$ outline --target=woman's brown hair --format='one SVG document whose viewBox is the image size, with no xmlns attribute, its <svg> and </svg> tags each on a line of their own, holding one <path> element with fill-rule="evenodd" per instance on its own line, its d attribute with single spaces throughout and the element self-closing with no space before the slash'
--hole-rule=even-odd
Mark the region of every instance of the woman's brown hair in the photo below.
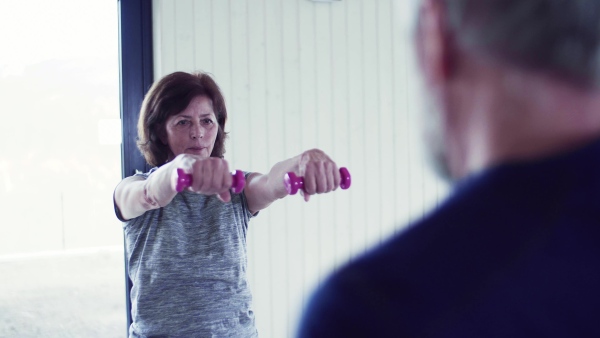
<svg viewBox="0 0 600 338">
<path fill-rule="evenodd" d="M 224 98 L 218 85 L 209 74 L 201 72 L 195 73 L 175 72 L 165 76 L 153 84 L 143 101 L 138 122 L 138 135 L 137 146 L 150 166 L 160 166 L 166 163 L 172 155 L 169 146 L 163 143 L 160 136 L 165 134 L 165 122 L 170 116 L 175 115 L 186 109 L 192 99 L 198 96 L 208 96 L 211 100 L 218 124 L 218 131 L 211 157 L 223 158 L 225 151 L 224 145 L 226 136 L 224 130 L 227 117 L 227 113 Z"/>
</svg>

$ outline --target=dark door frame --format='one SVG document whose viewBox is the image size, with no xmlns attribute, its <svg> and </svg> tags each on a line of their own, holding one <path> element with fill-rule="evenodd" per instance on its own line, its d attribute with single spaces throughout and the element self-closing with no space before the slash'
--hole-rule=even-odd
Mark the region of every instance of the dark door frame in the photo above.
<svg viewBox="0 0 600 338">
<path fill-rule="evenodd" d="M 137 123 L 140 109 L 144 96 L 153 82 L 152 9 L 152 0 L 118 0 L 119 22 L 119 54 L 120 88 L 120 111 L 122 130 L 122 143 L 121 152 L 122 174 L 123 178 L 133 175 L 137 171 L 147 172 L 150 168 L 136 147 Z M 125 275 L 127 330 L 127 336 L 129 336 L 129 327 L 131 323 L 131 311 L 130 292 L 132 284 L 128 276 L 128 261 L 125 253 Z"/>
</svg>

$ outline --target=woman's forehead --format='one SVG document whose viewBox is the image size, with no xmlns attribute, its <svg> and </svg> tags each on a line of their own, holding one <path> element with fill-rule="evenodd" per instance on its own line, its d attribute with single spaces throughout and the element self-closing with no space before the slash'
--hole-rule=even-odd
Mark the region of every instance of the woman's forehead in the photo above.
<svg viewBox="0 0 600 338">
<path fill-rule="evenodd" d="M 201 95 L 193 98 L 190 102 L 186 108 L 186 110 L 190 108 L 209 109 L 213 112 L 213 103 L 211 98 L 205 95 Z"/>
<path fill-rule="evenodd" d="M 182 111 L 171 116 L 176 117 L 184 116 L 191 117 L 195 117 L 216 116 L 216 113 L 214 111 L 212 100 L 207 96 L 195 96 L 190 102 L 186 108 Z"/>
</svg>

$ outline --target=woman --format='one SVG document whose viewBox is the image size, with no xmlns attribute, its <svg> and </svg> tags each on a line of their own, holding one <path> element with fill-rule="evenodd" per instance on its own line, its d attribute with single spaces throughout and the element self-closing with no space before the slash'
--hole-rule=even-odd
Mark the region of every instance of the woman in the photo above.
<svg viewBox="0 0 600 338">
<path fill-rule="evenodd" d="M 131 291 L 132 319 L 129 337 L 162 336 L 198 337 L 202 336 L 257 337 L 251 301 L 251 296 L 246 277 L 246 236 L 249 219 L 276 200 L 288 196 L 282 181 L 285 172 L 292 171 L 305 178 L 305 199 L 314 194 L 331 192 L 339 186 L 340 176 L 336 164 L 322 151 L 314 149 L 275 164 L 268 174 L 245 172 L 246 186 L 241 194 L 230 194 L 232 179 L 227 161 L 223 159 L 227 112 L 223 97 L 218 86 L 210 76 L 204 73 L 192 74 L 177 72 L 166 76 L 154 84 L 144 99 L 138 124 L 138 146 L 148 163 L 154 167 L 150 172 L 126 178 L 115 188 L 114 201 L 117 215 L 124 223 L 129 271 L 133 286 Z M 192 185 L 180 193 L 176 192 L 177 171 L 179 167 L 193 176 Z"/>
</svg>

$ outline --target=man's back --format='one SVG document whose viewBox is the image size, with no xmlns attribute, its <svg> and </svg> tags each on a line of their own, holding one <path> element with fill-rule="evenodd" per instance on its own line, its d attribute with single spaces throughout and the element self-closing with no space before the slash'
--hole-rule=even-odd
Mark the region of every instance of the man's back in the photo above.
<svg viewBox="0 0 600 338">
<path fill-rule="evenodd" d="M 565 337 L 600 336 L 600 140 L 586 147 L 566 154 L 533 162 L 503 165 L 486 171 L 465 181 L 457 187 L 452 197 L 437 210 L 406 232 L 394 238 L 332 276 L 314 297 L 306 312 L 300 332 L 301 337 Z"/>
</svg>

